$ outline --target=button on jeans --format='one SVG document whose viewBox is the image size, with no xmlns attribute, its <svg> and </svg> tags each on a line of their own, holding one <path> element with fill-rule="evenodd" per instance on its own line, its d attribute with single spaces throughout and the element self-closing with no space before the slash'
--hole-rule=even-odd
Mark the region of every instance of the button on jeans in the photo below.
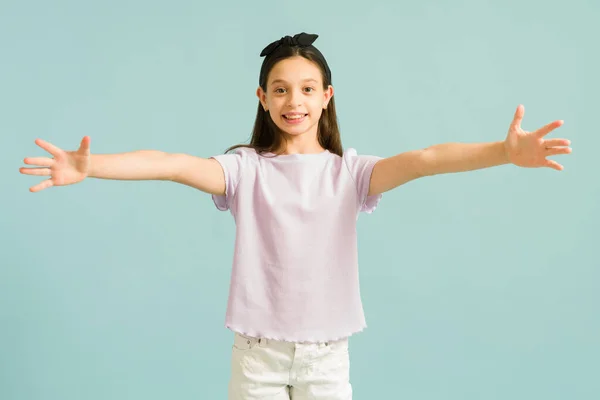
<svg viewBox="0 0 600 400">
<path fill-rule="evenodd" d="M 349 379 L 349 364 L 348 339 L 344 339 L 325 343 L 295 343 L 251 337 L 235 333 L 232 347 L 231 368 L 231 375 L 229 383 L 229 400 L 253 400 L 258 399 L 281 400 L 352 400 L 352 389 Z"/>
</svg>

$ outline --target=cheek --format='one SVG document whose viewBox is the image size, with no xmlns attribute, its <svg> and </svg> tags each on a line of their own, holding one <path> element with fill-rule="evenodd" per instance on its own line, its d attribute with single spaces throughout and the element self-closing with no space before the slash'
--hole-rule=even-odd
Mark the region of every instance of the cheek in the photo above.
<svg viewBox="0 0 600 400">
<path fill-rule="evenodd" d="M 281 112 L 281 108 L 277 105 L 272 103 L 269 109 L 269 110 L 271 117 L 271 118 L 275 120 L 276 118 L 280 117 Z"/>
<path fill-rule="evenodd" d="M 269 103 L 269 108 L 278 113 L 281 109 L 282 107 L 282 102 L 280 98 L 273 98 L 275 99 L 270 99 L 268 105 Z"/>
<path fill-rule="evenodd" d="M 314 101 L 313 103 L 312 101 L 311 108 L 312 114 L 316 116 L 320 116 L 324 110 L 323 109 L 323 102 L 319 101 Z"/>
</svg>

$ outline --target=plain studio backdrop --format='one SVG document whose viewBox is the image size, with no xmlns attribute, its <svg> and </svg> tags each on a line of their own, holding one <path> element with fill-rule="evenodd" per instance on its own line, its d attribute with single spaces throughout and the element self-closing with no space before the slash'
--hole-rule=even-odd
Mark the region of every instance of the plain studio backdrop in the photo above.
<svg viewBox="0 0 600 400">
<path fill-rule="evenodd" d="M 600 397 L 600 263 L 597 253 L 600 236 L 600 182 L 597 175 L 599 64 L 598 50 L 600 6 L 593 1 L 365 1 L 230 1 L 226 2 L 113 0 L 98 2 L 4 0 L 0 6 L 0 149 L 1 201 L 0 316 L 0 399 L 9 400 L 225 399 L 233 334 L 223 327 L 236 226 L 230 214 L 217 211 L 208 194 L 175 183 L 87 180 L 81 184 L 30 194 L 27 189 L 44 178 L 18 174 L 24 157 L 47 154 L 33 143 L 38 136 L 71 151 L 85 134 L 92 137 L 92 153 L 110 153 L 154 149 L 209 157 L 249 138 L 257 106 L 255 94 L 263 47 L 280 37 L 304 31 L 321 35 L 316 43 L 331 65 L 344 147 L 384 157 L 442 142 L 477 142 L 503 140 L 518 104 L 525 104 L 524 130 L 533 130 L 559 118 L 566 123 L 549 136 L 572 139 L 573 154 L 555 157 L 566 170 L 524 169 L 512 166 L 420 179 L 385 194 L 376 213 L 359 217 L 359 253 L 361 284 L 368 329 L 351 339 L 351 377 L 356 399 L 483 400 L 587 400 Z"/>
</svg>

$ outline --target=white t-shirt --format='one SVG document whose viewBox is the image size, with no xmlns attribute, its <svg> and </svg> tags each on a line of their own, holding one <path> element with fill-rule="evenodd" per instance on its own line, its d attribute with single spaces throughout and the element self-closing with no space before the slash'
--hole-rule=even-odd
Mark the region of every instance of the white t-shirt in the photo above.
<svg viewBox="0 0 600 400">
<path fill-rule="evenodd" d="M 251 336 L 294 342 L 323 342 L 344 338 L 362 330 L 366 325 L 359 287 L 356 222 L 360 211 L 370 213 L 377 207 L 382 195 L 367 196 L 373 167 L 380 157 L 372 156 L 358 156 L 354 149 L 347 149 L 341 157 L 328 151 L 315 154 L 298 154 L 274 156 L 270 153 L 259 155 L 251 148 L 239 148 L 228 154 L 213 156 L 223 167 L 226 184 L 226 196 L 212 196 L 216 207 L 223 211 L 230 210 L 236 222 L 236 238 L 226 319 L 226 327 L 235 332 Z"/>
</svg>

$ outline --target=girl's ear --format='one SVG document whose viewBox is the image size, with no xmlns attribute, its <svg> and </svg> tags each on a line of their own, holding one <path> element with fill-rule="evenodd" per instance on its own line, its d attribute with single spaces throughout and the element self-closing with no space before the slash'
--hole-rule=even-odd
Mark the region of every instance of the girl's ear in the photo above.
<svg viewBox="0 0 600 400">
<path fill-rule="evenodd" d="M 334 93 L 334 89 L 332 85 L 329 85 L 327 89 L 325 90 L 324 94 L 323 109 L 326 109 L 329 102 Z"/>
<path fill-rule="evenodd" d="M 265 111 L 269 111 L 268 110 L 266 102 L 266 95 L 260 86 L 257 89 L 256 94 Z"/>
</svg>

